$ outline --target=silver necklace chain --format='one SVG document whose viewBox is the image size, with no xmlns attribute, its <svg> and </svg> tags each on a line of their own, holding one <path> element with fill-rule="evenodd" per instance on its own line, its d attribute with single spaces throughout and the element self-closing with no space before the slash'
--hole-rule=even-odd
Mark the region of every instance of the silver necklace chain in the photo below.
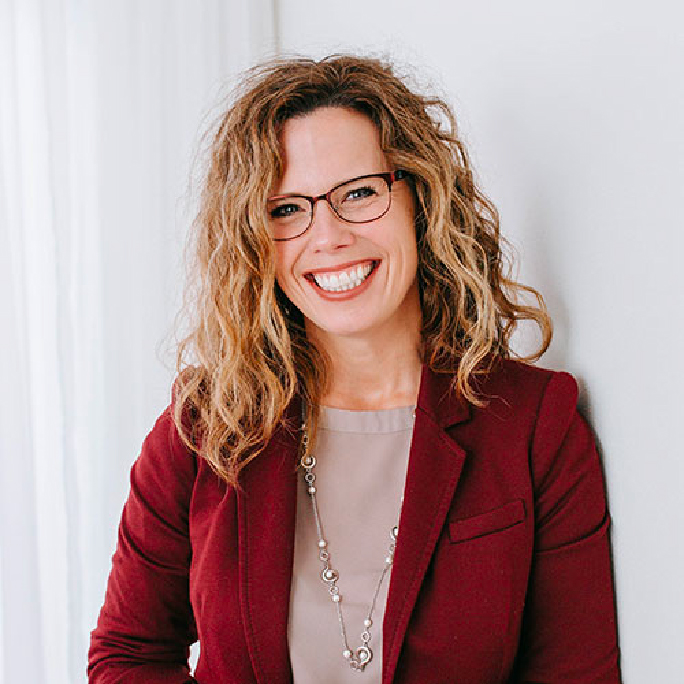
<svg viewBox="0 0 684 684">
<path fill-rule="evenodd" d="M 304 479 L 312 505 L 318 540 L 318 553 L 322 566 L 320 577 L 327 589 L 336 611 L 344 648 L 342 656 L 346 659 L 353 670 L 362 672 L 371 661 L 373 657 L 373 652 L 370 646 L 371 636 L 370 630 L 373 625 L 372 617 L 381 586 L 393 563 L 398 530 L 397 524 L 390 531 L 390 542 L 381 573 L 375 588 L 368 612 L 363 624 L 364 628 L 360 636 L 362 644 L 353 651 L 349 644 L 341 604 L 343 599 L 338 586 L 339 572 L 332 566 L 328 546 L 328 542 L 325 538 L 319 512 L 317 498 L 316 475 L 314 471 L 316 464 L 316 457 L 306 454 L 308 443 L 308 437 L 305 431 L 307 425 L 303 423 L 302 428 L 303 432 L 302 445 L 304 454 L 299 462 L 304 470 Z"/>
</svg>

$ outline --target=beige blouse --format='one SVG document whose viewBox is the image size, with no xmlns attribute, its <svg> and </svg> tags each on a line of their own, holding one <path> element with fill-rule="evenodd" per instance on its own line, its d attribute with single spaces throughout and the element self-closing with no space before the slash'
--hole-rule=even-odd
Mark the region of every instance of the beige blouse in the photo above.
<svg viewBox="0 0 684 684">
<path fill-rule="evenodd" d="M 398 523 L 406 475 L 413 424 L 414 406 L 376 411 L 353 411 L 323 407 L 316 451 L 316 482 L 319 513 L 324 535 L 328 542 L 331 566 L 339 571 L 338 587 L 342 596 L 341 606 L 350 649 L 361 647 L 360 635 L 388 552 L 391 528 Z M 382 668 L 382 627 L 390 577 L 388 572 L 380 589 L 373 614 L 370 646 L 374 656 L 362 673 L 353 671 L 342 654 L 344 648 L 336 609 L 320 576 L 322 564 L 318 557 L 318 542 L 311 500 L 301 473 L 298 484 L 294 562 L 288 631 L 289 649 L 295 684 L 380 684 Z"/>
</svg>

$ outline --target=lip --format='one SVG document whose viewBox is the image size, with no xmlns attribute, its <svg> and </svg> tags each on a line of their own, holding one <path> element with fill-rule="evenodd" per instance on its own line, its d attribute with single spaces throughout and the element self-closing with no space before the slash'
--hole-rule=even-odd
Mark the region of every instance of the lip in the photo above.
<svg viewBox="0 0 684 684">
<path fill-rule="evenodd" d="M 381 260 L 367 259 L 355 262 L 350 262 L 344 265 L 340 268 L 334 268 L 338 271 L 347 269 L 354 265 L 365 263 L 371 261 L 373 264 L 373 268 L 362 284 L 355 288 L 348 290 L 337 292 L 329 292 L 324 290 L 317 285 L 313 277 L 313 273 L 327 273 L 335 271 L 322 269 L 314 271 L 308 272 L 305 277 L 307 281 L 314 290 L 321 298 L 332 301 L 341 301 L 351 299 L 363 293 L 369 286 L 375 275 L 378 270 Z"/>
<path fill-rule="evenodd" d="M 358 260 L 345 262 L 345 263 L 325 268 L 313 269 L 305 273 L 305 278 L 314 275 L 334 273 L 347 270 L 352 267 L 371 262 L 378 262 L 380 260 L 367 258 Z"/>
</svg>

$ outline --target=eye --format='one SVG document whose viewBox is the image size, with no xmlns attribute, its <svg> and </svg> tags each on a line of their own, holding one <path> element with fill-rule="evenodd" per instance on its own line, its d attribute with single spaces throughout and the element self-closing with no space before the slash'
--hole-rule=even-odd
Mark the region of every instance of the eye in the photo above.
<svg viewBox="0 0 684 684">
<path fill-rule="evenodd" d="M 295 203 L 284 203 L 271 208 L 269 212 L 270 219 L 285 219 L 290 218 L 300 212 L 304 211 L 303 207 Z"/>
<path fill-rule="evenodd" d="M 343 201 L 351 201 L 367 199 L 376 196 L 377 192 L 375 188 L 369 185 L 365 186 L 360 186 L 346 192 L 343 198 Z"/>
</svg>

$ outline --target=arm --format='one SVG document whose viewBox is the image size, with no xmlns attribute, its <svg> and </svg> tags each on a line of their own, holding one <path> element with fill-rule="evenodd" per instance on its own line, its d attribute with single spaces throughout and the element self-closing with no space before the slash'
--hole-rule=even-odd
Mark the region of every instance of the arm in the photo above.
<svg viewBox="0 0 684 684">
<path fill-rule="evenodd" d="M 532 477 L 535 490 L 535 546 L 523 619 L 520 649 L 512 682 L 533 684 L 558 682 L 584 684 L 614 684 L 620 682 L 615 609 L 608 531 L 609 517 L 606 504 L 602 471 L 590 430 L 576 409 L 577 385 L 569 374 L 553 374 L 540 405 L 531 452 Z"/>
<path fill-rule="evenodd" d="M 122 514 L 116 551 L 114 555 L 104 602 L 95 630 L 91 634 L 88 671 L 90 684 L 184 684 L 195 681 L 190 677 L 188 663 L 189 647 L 197 638 L 189 594 L 188 574 L 191 555 L 188 512 L 196 468 L 195 459 L 184 446 L 176 430 L 170 407 L 162 415 L 144 442 L 141 453 L 131 470 L 131 490 Z"/>
</svg>

